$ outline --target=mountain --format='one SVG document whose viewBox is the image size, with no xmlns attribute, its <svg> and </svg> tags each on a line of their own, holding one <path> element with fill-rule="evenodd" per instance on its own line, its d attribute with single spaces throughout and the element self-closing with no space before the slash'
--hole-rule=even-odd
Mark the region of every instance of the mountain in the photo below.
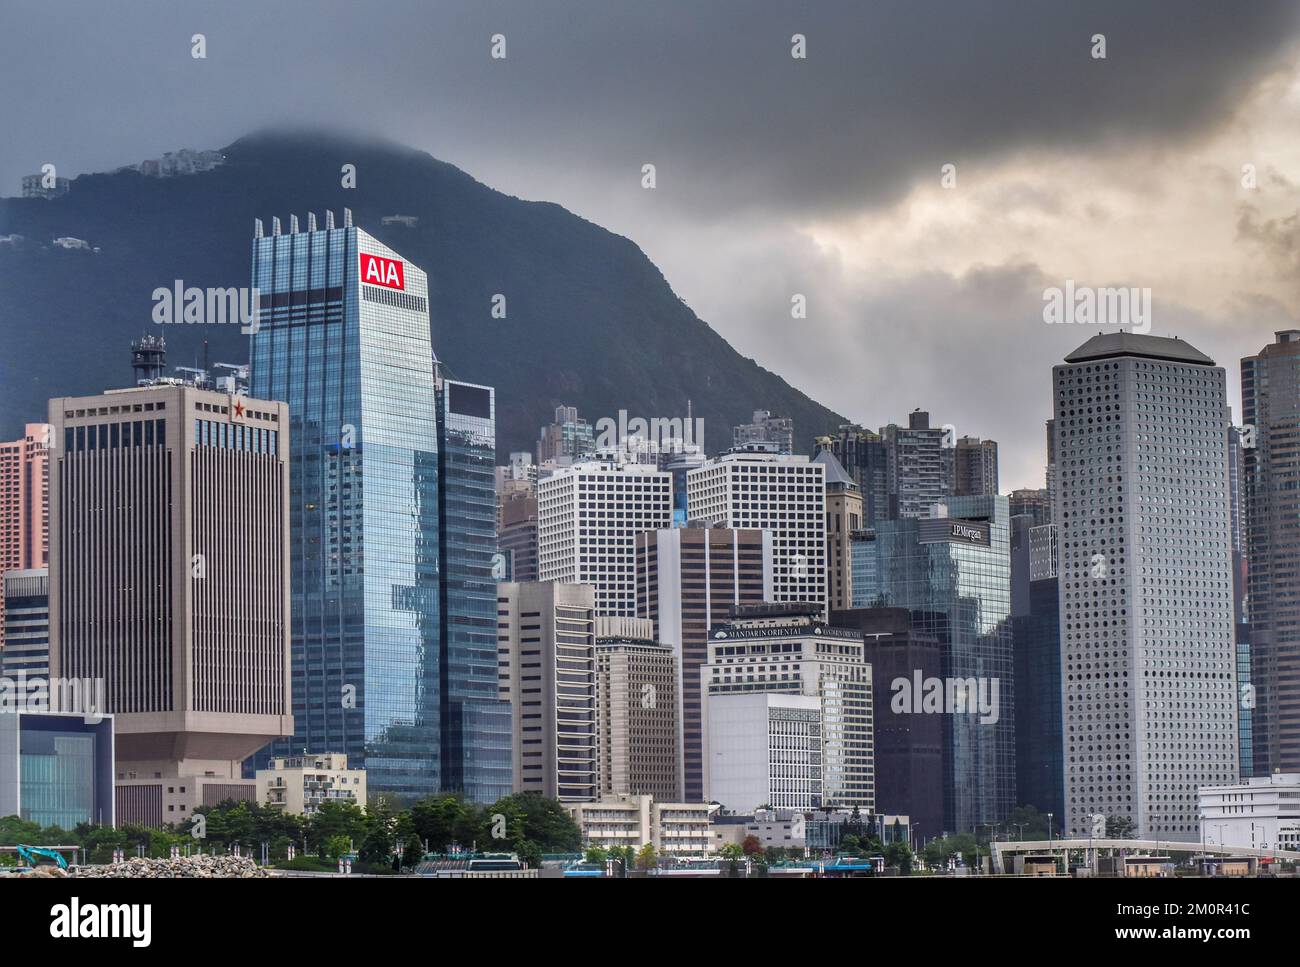
<svg viewBox="0 0 1300 967">
<path fill-rule="evenodd" d="M 252 134 L 223 149 L 225 163 L 207 172 L 157 179 L 129 169 L 77 177 L 66 195 L 52 199 L 0 198 L 0 235 L 24 235 L 18 244 L 0 244 L 0 439 L 16 438 L 25 422 L 44 420 L 48 397 L 88 394 L 131 384 L 129 341 L 147 332 L 167 336 L 169 366 L 202 364 L 206 338 L 211 362 L 246 363 L 248 342 L 235 325 L 154 325 L 152 292 L 182 279 L 186 286 L 248 286 L 253 218 L 279 216 L 288 231 L 288 217 L 333 209 L 340 221 L 344 206 L 352 208 L 355 223 L 429 273 L 434 351 L 458 378 L 497 387 L 499 453 L 533 448 L 539 430 L 560 403 L 574 405 L 593 425 L 600 417 L 685 417 L 688 399 L 704 422 L 706 448 L 713 453 L 730 444 L 731 428 L 760 408 L 793 418 L 801 447 L 844 420 L 735 350 L 677 297 L 661 273 L 636 245 L 552 203 L 524 201 L 487 187 L 455 167 L 401 145 L 307 132 Z M 51 243 L 64 235 L 83 239 L 99 251 L 66 250 Z M 494 293 L 506 295 L 507 319 L 493 319 L 490 310 Z M 356 164 L 356 189 L 342 188 L 341 167 Z M 417 216 L 417 225 L 382 224 L 383 215 Z"/>
</svg>

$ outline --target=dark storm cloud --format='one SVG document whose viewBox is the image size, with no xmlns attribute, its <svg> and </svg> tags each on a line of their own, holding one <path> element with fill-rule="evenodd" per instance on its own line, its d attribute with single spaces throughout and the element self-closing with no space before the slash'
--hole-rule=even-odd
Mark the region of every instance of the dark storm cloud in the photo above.
<svg viewBox="0 0 1300 967">
<path fill-rule="evenodd" d="M 1046 2 L 1042 0 L 889 0 L 813 3 L 737 0 L 705 3 L 443 2 L 143 2 L 116 4 L 10 0 L 0 43 L 0 67 L 11 95 L 0 106 L 6 148 L 0 156 L 0 186 L 9 194 L 20 175 L 51 161 L 70 173 L 109 167 L 184 145 L 217 148 L 255 127 L 291 119 L 378 131 L 451 160 L 513 156 L 517 163 L 638 179 L 642 163 L 658 165 L 662 200 L 714 217 L 737 207 L 819 214 L 886 201 L 917 178 L 935 178 L 942 163 L 968 164 L 1020 148 L 1046 146 L 1088 152 L 1187 136 L 1222 118 L 1276 57 L 1294 29 L 1295 4 L 1276 2 Z M 489 58 L 489 37 L 498 32 L 507 37 L 506 61 Z M 1090 57 L 1092 34 L 1106 34 L 1107 60 Z M 807 36 L 807 60 L 790 57 L 790 37 Z M 207 37 L 207 59 L 189 56 L 193 33 Z"/>
</svg>

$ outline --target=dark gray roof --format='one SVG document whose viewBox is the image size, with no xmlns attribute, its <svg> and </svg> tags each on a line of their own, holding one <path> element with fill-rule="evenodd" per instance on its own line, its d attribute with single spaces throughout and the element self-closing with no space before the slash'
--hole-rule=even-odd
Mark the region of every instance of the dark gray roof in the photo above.
<svg viewBox="0 0 1300 967">
<path fill-rule="evenodd" d="M 1133 356 L 1200 365 L 1216 365 L 1212 359 L 1182 340 L 1174 338 L 1124 332 L 1097 334 L 1064 358 L 1070 363 L 1125 356 Z"/>
<path fill-rule="evenodd" d="M 828 488 L 834 485 L 857 487 L 856 482 L 845 470 L 842 465 L 829 449 L 823 449 L 814 457 L 812 462 L 823 464 L 825 468 L 825 480 Z"/>
</svg>

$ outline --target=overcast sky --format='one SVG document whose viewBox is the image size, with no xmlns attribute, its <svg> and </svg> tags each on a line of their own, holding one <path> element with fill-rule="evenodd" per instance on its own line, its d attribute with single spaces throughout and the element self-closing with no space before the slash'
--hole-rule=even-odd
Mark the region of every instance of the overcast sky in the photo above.
<svg viewBox="0 0 1300 967">
<path fill-rule="evenodd" d="M 1043 324 L 1043 289 L 1065 284 L 1151 288 L 1155 333 L 1183 337 L 1226 366 L 1235 409 L 1238 362 L 1300 316 L 1300 44 L 1295 3 L 1168 0 L 1159 3 L 947 0 L 602 2 L 381 0 L 370 3 L 211 0 L 107 3 L 4 0 L 0 37 L 0 194 L 17 194 L 20 176 L 53 162 L 62 176 L 109 169 L 181 147 L 217 148 L 265 125 L 296 121 L 378 133 L 425 150 L 510 195 L 556 202 L 638 243 L 693 309 L 736 347 L 827 405 L 873 428 L 919 407 L 963 433 L 1000 441 L 1003 489 L 1041 485 L 1051 366 L 1097 330 Z M 791 319 L 792 295 L 807 297 L 807 319 Z M 505 60 L 490 57 L 492 34 L 506 36 Z M 641 167 L 656 165 L 657 188 L 641 188 Z M 793 34 L 806 36 L 806 59 L 791 57 Z M 206 59 L 191 57 L 195 33 L 206 37 Z M 1093 58 L 1094 34 L 1105 35 L 1106 58 Z M 940 184 L 946 164 L 956 165 L 955 187 Z M 1253 165 L 1254 187 L 1243 186 L 1243 165 Z"/>
</svg>

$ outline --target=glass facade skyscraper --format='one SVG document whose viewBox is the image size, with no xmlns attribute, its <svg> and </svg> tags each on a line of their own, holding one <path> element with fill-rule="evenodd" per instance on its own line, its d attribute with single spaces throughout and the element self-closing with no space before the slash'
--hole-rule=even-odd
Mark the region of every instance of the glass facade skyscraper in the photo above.
<svg viewBox="0 0 1300 967">
<path fill-rule="evenodd" d="M 308 231 L 283 234 L 276 219 L 269 237 L 258 224 L 252 255 L 252 285 L 258 290 L 260 311 L 251 349 L 253 395 L 289 404 L 292 631 L 292 693 L 295 735 L 262 753 L 341 752 L 367 769 L 369 790 L 417 796 L 444 789 L 442 762 L 439 560 L 439 481 L 435 391 L 426 274 L 346 219 L 340 229 L 329 214 L 321 231 L 309 215 Z"/>
<path fill-rule="evenodd" d="M 945 746 L 945 824 L 948 832 L 976 831 L 981 824 L 1004 821 L 1016 804 L 1015 724 L 1013 678 L 1013 639 L 1010 604 L 1010 541 L 1009 504 L 1005 496 L 967 496 L 947 499 L 947 518 L 911 519 L 877 522 L 875 533 L 863 532 L 854 541 L 855 607 L 887 606 L 907 608 L 912 612 L 914 631 L 936 637 L 943 653 L 943 676 L 951 682 L 976 682 L 976 695 L 968 698 L 967 712 L 944 708 L 949 732 Z M 991 714 L 979 714 L 977 700 L 989 699 Z"/>
<path fill-rule="evenodd" d="M 441 685 L 443 788 L 458 791 L 474 802 L 491 803 L 512 792 L 512 726 L 510 702 L 498 699 L 497 632 L 497 579 L 492 572 L 496 544 L 495 435 L 495 398 L 493 388 L 440 378 L 437 397 L 440 491 L 440 606 L 442 618 Z"/>
</svg>

